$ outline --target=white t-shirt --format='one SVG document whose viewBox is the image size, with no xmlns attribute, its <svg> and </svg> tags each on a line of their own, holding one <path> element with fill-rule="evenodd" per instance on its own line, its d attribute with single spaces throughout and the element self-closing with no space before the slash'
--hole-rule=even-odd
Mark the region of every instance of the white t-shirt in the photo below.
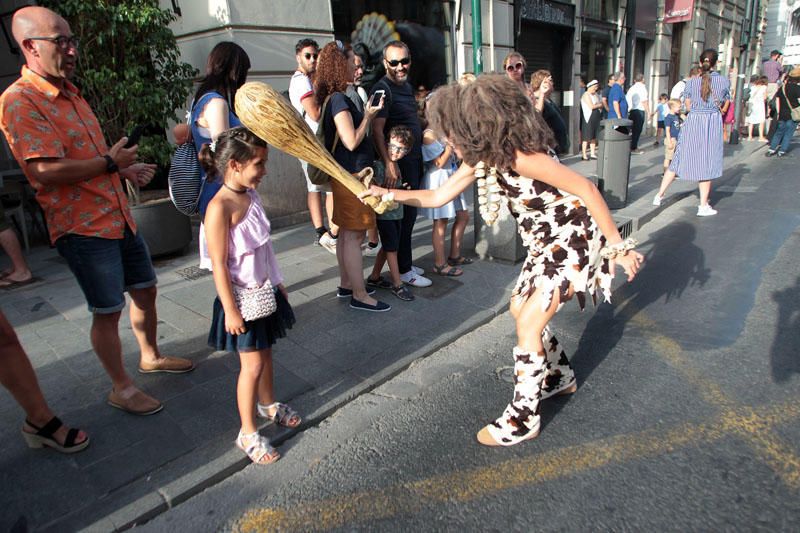
<svg viewBox="0 0 800 533">
<path fill-rule="evenodd" d="M 675 84 L 671 90 L 670 95 L 670 99 L 683 100 L 682 96 L 686 86 L 686 80 L 680 80 Z"/>
<path fill-rule="evenodd" d="M 630 87 L 626 95 L 629 107 L 629 110 L 638 110 L 645 111 L 645 104 L 648 100 L 648 93 L 645 84 L 642 82 L 637 82 L 632 86 Z"/>
<path fill-rule="evenodd" d="M 292 76 L 289 87 L 289 93 L 290 101 L 293 106 L 304 119 L 313 132 L 316 132 L 318 125 L 305 111 L 302 105 L 302 100 L 309 97 L 313 97 L 314 93 L 312 84 L 310 78 L 300 71 L 296 71 Z"/>
</svg>

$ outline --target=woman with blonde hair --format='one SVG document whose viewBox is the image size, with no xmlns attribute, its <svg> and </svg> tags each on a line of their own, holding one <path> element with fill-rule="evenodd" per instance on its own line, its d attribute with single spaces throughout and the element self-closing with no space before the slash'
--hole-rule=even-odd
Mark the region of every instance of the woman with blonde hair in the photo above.
<svg viewBox="0 0 800 533">
<path fill-rule="evenodd" d="M 530 89 L 525 82 L 524 75 L 527 67 L 527 63 L 524 57 L 521 53 L 514 51 L 510 51 L 503 61 L 502 67 L 507 77 L 517 83 L 524 93 L 530 97 L 532 96 Z"/>
<path fill-rule="evenodd" d="M 502 415 L 477 433 L 478 442 L 488 446 L 509 446 L 537 436 L 541 426 L 541 400 L 559 394 L 570 394 L 576 391 L 576 379 L 566 355 L 550 329 L 549 322 L 565 302 L 576 296 L 581 308 L 589 296 L 594 302 L 600 295 L 609 300 L 615 263 L 622 266 L 631 281 L 644 258 L 633 250 L 635 241 L 623 240 L 599 191 L 590 181 L 564 166 L 548 154 L 553 141 L 550 130 L 514 81 L 499 75 L 482 75 L 475 82 L 462 86 L 454 84 L 438 89 L 428 104 L 431 127 L 445 136 L 465 163 L 446 181 L 435 190 L 393 190 L 395 200 L 419 207 L 439 207 L 451 201 L 477 180 L 482 215 L 487 222 L 493 222 L 503 200 L 515 217 L 522 241 L 529 251 L 511 298 L 510 311 L 516 322 L 517 344 L 513 350 L 514 366 L 514 395 Z M 390 192 L 382 187 L 373 186 L 359 196 L 381 196 Z"/>
<path fill-rule="evenodd" d="M 531 77 L 530 87 L 533 97 L 534 108 L 539 111 L 554 135 L 556 143 L 551 147 L 559 154 L 566 153 L 569 148 L 569 142 L 566 125 L 561 114 L 561 109 L 549 98 L 554 89 L 554 81 L 551 73 L 547 70 L 537 70 Z"/>
</svg>

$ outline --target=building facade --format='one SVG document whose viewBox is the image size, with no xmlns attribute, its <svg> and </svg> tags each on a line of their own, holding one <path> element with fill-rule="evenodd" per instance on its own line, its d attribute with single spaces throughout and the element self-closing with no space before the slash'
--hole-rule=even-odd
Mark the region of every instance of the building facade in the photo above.
<svg viewBox="0 0 800 533">
<path fill-rule="evenodd" d="M 769 0 L 766 9 L 766 29 L 765 33 L 762 60 L 766 60 L 771 50 L 781 50 L 784 55 L 784 65 L 800 65 L 800 3 L 796 0 Z"/>
</svg>

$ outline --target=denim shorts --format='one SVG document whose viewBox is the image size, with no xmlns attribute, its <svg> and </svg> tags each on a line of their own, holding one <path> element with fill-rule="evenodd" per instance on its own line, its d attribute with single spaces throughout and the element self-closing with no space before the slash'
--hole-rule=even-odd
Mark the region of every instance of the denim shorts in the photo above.
<svg viewBox="0 0 800 533">
<path fill-rule="evenodd" d="M 122 310 L 126 303 L 124 292 L 133 289 L 142 289 L 155 286 L 157 281 L 147 245 L 139 233 L 134 235 L 127 225 L 122 239 L 110 239 L 69 234 L 58 239 L 55 244 L 59 254 L 65 259 L 76 278 L 86 298 L 90 312 L 100 314 L 111 314 Z"/>
</svg>

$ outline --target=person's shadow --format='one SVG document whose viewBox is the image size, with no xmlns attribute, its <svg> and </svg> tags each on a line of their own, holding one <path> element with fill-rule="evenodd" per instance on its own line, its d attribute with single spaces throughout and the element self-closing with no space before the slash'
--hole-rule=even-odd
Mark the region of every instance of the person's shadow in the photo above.
<svg viewBox="0 0 800 533">
<path fill-rule="evenodd" d="M 800 277 L 798 277 L 794 286 L 783 290 L 775 291 L 772 295 L 773 300 L 778 303 L 778 319 L 775 327 L 776 331 L 770 351 L 773 382 L 784 382 L 790 379 L 792 373 L 800 373 L 800 361 L 797 356 L 798 347 L 800 347 Z"/>
<path fill-rule="evenodd" d="M 674 299 L 680 299 L 686 289 L 695 286 L 702 287 L 710 278 L 710 270 L 706 268 L 704 252 L 694 243 L 696 232 L 695 227 L 686 222 L 676 222 L 652 234 L 649 240 L 641 244 L 641 248 L 649 247 L 643 267 L 633 282 L 623 284 L 612 294 L 612 305 L 601 305 L 584 330 L 575 353 L 571 360 L 579 380 L 584 381 L 617 345 L 630 321 L 649 306 L 663 298 L 665 305 Z"/>
</svg>

